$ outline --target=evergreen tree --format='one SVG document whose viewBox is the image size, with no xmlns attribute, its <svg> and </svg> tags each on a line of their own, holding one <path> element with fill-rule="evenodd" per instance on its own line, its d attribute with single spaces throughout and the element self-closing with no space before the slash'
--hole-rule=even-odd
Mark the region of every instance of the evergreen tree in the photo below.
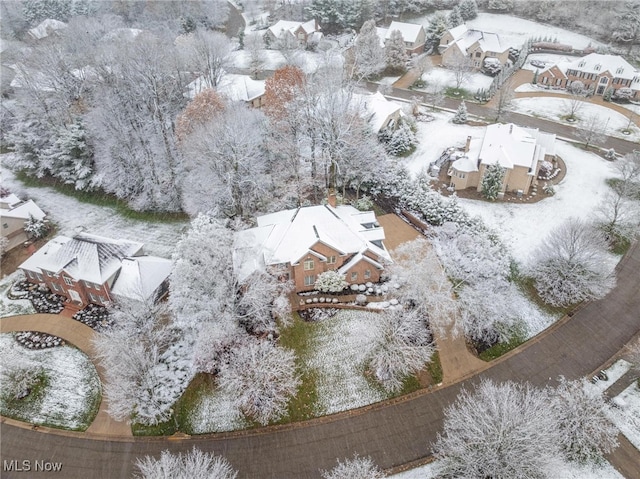
<svg viewBox="0 0 640 479">
<path fill-rule="evenodd" d="M 470 20 L 476 18 L 478 14 L 478 8 L 475 0 L 462 0 L 459 5 L 459 9 L 463 20 Z"/>
<path fill-rule="evenodd" d="M 322 26 L 324 33 L 336 33 L 341 31 L 345 25 L 343 12 L 344 12 L 342 0 L 313 0 L 311 4 L 308 8 L 308 14 L 317 20 Z"/>
<path fill-rule="evenodd" d="M 374 20 L 368 20 L 363 25 L 357 38 L 353 49 L 354 59 L 354 72 L 366 78 L 379 73 L 385 68 L 385 52 L 380 43 L 380 39 L 378 36 Z"/>
<path fill-rule="evenodd" d="M 49 229 L 49 225 L 47 221 L 43 219 L 36 219 L 33 215 L 29 214 L 29 219 L 25 221 L 24 226 L 24 230 L 28 237 L 32 239 L 37 240 L 43 238 L 48 233 Z"/>
<path fill-rule="evenodd" d="M 34 26 L 46 19 L 53 19 L 61 21 L 66 21 L 72 9 L 72 4 L 71 0 L 26 0 L 23 9 L 24 16 L 31 26 Z"/>
<path fill-rule="evenodd" d="M 453 28 L 458 26 L 462 24 L 463 20 L 459 7 L 457 7 L 457 6 L 453 8 L 448 16 L 448 23 L 450 28 Z"/>
<path fill-rule="evenodd" d="M 449 27 L 447 18 L 445 14 L 441 12 L 437 12 L 432 16 L 426 31 L 426 47 L 427 49 L 431 48 L 435 54 L 437 52 L 438 46 L 442 37 Z"/>
<path fill-rule="evenodd" d="M 624 3 L 623 9 L 616 15 L 617 22 L 616 24 L 617 28 L 612 34 L 613 40 L 628 45 L 628 52 L 630 52 L 632 47 L 640 38 L 640 2 L 631 0 L 629 0 Z"/>
<path fill-rule="evenodd" d="M 481 183 L 482 193 L 485 198 L 493 201 L 497 199 L 500 192 L 501 192 L 505 169 L 496 161 L 497 163 L 487 166 Z"/>
<path fill-rule="evenodd" d="M 466 123 L 468 119 L 467 116 L 467 110 L 466 105 L 464 101 L 462 101 L 455 115 L 452 120 L 453 123 L 458 124 L 462 124 Z"/>
<path fill-rule="evenodd" d="M 386 44 L 385 51 L 387 67 L 393 72 L 398 73 L 404 72 L 406 69 L 406 64 L 409 59 L 405 47 L 404 40 L 400 31 L 398 30 L 392 31 L 389 39 Z"/>
<path fill-rule="evenodd" d="M 534 73 L 533 79 L 532 80 L 532 84 L 536 85 L 538 81 L 539 70 L 537 68 Z"/>
<path fill-rule="evenodd" d="M 89 188 L 94 173 L 93 152 L 87 142 L 85 127 L 80 120 L 76 120 L 65 128 L 61 128 L 57 138 L 51 147 L 43 151 L 41 161 L 51 176 L 59 179 L 66 184 L 72 184 L 78 190 L 84 190 Z"/>
</svg>

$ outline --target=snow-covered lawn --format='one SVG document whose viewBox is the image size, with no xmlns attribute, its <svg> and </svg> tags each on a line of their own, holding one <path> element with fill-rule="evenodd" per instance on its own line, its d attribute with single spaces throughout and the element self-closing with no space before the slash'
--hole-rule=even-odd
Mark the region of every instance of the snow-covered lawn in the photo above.
<svg viewBox="0 0 640 479">
<path fill-rule="evenodd" d="M 467 22 L 467 27 L 499 34 L 501 41 L 513 47 L 519 47 L 532 37 L 547 36 L 561 43 L 569 44 L 578 49 L 586 48 L 590 43 L 594 47 L 603 46 L 603 44 L 584 35 L 572 32 L 561 28 L 532 21 L 509 15 L 486 13 L 480 12 L 476 18 Z M 429 23 L 429 19 L 433 13 L 406 20 L 407 22 L 421 24 L 427 27 Z M 449 11 L 443 11 L 446 15 Z"/>
<path fill-rule="evenodd" d="M 227 395 L 217 388 L 213 394 L 209 395 L 203 395 L 200 399 L 194 406 L 190 414 L 189 421 L 192 429 L 191 433 L 198 434 L 229 431 L 245 429 L 248 425 L 242 413 L 234 402 L 234 398 Z"/>
<path fill-rule="evenodd" d="M 334 317 L 317 323 L 308 324 L 315 329 L 309 352 L 306 367 L 316 372 L 318 397 L 317 414 L 322 415 L 343 411 L 363 406 L 386 399 L 382 390 L 375 387 L 364 375 L 366 358 L 370 352 L 373 342 L 370 324 L 377 319 L 377 314 L 350 310 L 340 310 Z"/>
<path fill-rule="evenodd" d="M 541 242 L 549 232 L 571 217 L 576 217 L 587 220 L 593 219 L 596 211 L 609 188 L 604 180 L 615 176 L 613 164 L 594 154 L 587 152 L 563 141 L 557 141 L 556 150 L 567 166 L 567 175 L 556 187 L 556 194 L 533 204 L 519 204 L 503 202 L 489 202 L 464 199 L 459 199 L 459 203 L 472 214 L 480 216 L 486 224 L 498 232 L 503 241 L 510 249 L 515 258 L 521 262 L 526 262 L 530 254 Z M 612 263 L 618 260 L 612 256 Z"/>
<path fill-rule="evenodd" d="M 589 121 L 594 116 L 600 119 L 601 125 L 604 128 L 605 134 L 633 141 L 640 142 L 640 129 L 632 123 L 630 127 L 632 133 L 629 135 L 622 134 L 622 130 L 626 129 L 629 125 L 629 117 L 622 114 L 614 110 L 587 102 L 584 102 L 575 115 L 579 120 L 572 124 L 580 128 L 586 128 Z M 567 105 L 568 99 L 548 97 L 536 97 L 532 98 L 522 98 L 513 100 L 511 110 L 528 115 L 539 117 L 555 121 L 561 121 L 561 117 L 567 115 Z"/>
<path fill-rule="evenodd" d="M 635 447 L 640 450 L 640 390 L 637 385 L 636 380 L 615 398 L 619 405 L 619 407 L 612 406 L 606 411 L 609 418 L 620 430 Z"/>
<path fill-rule="evenodd" d="M 455 87 L 456 85 L 455 75 L 453 71 L 440 66 L 436 66 L 431 69 L 422 75 L 422 80 L 427 83 L 427 88 L 423 91 L 429 91 L 430 85 L 437 84 L 445 88 L 448 87 Z M 473 94 L 480 88 L 488 89 L 494 78 L 477 72 L 469 74 L 468 79 L 461 84 L 461 88 L 464 89 Z M 416 91 L 420 91 L 420 89 L 416 89 Z"/>
<path fill-rule="evenodd" d="M 478 137 L 482 137 L 484 133 L 484 127 L 473 127 L 466 125 L 458 125 L 451 123 L 452 114 L 440 112 L 427 112 L 436 118 L 430 122 L 417 122 L 417 136 L 419 143 L 415 151 L 405 160 L 405 164 L 409 170 L 414 176 L 422 170 L 428 167 L 430 163 L 438 159 L 443 151 L 450 146 L 459 147 L 464 146 L 467 136 Z"/>
<path fill-rule="evenodd" d="M 101 393 L 100 381 L 94 366 L 85 354 L 70 345 L 41 350 L 29 350 L 19 345 L 11 334 L 1 334 L 0 339 L 0 367 L 6 367 L 10 364 L 19 364 L 25 367 L 43 367 L 49 382 L 39 399 L 29 402 L 28 397 L 20 402 L 20 407 L 9 411 L 7 403 L 2 402 L 2 414 L 11 417 L 35 424 L 43 424 L 75 430 L 85 430 L 91 423 L 98 409 Z"/>
<path fill-rule="evenodd" d="M 583 465 L 576 463 L 565 463 L 563 467 L 556 471 L 555 479 L 625 479 L 608 463 L 601 465 Z M 437 463 L 434 462 L 421 467 L 390 476 L 388 476 L 394 479 L 437 479 Z"/>
<path fill-rule="evenodd" d="M 24 275 L 21 271 L 17 271 L 0 279 L 0 317 L 5 317 L 17 315 L 35 314 L 36 312 L 30 300 L 23 299 L 10 299 L 7 295 L 13 283 L 25 279 Z"/>
<path fill-rule="evenodd" d="M 589 384 L 589 388 L 594 389 L 601 393 L 602 393 L 620 379 L 623 375 L 627 373 L 631 367 L 630 363 L 624 360 L 618 360 L 611 366 L 605 371 L 608 379 L 606 381 L 600 380 L 594 384 L 594 383 Z"/>
<path fill-rule="evenodd" d="M 34 199 L 56 224 L 60 235 L 71 236 L 80 232 L 85 232 L 115 238 L 144 242 L 146 253 L 166 258 L 170 258 L 176 244 L 182 232 L 188 225 L 187 221 L 165 222 L 139 221 L 123 217 L 115 210 L 109 207 L 95 205 L 81 202 L 72 197 L 64 195 L 48 187 L 41 188 L 27 187 L 20 183 L 8 169 L 0 168 L 3 187 L 15 193 L 25 192 L 30 198 Z"/>
</svg>

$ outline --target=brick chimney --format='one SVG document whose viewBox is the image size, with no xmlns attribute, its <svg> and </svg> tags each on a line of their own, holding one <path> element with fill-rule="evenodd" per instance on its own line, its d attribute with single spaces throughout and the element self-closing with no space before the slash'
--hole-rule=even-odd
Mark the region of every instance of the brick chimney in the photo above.
<svg viewBox="0 0 640 479">
<path fill-rule="evenodd" d="M 332 187 L 328 192 L 328 203 L 331 207 L 335 208 L 337 205 L 337 200 L 336 196 L 335 191 Z"/>
<path fill-rule="evenodd" d="M 468 136 L 466 142 L 465 148 L 464 149 L 465 153 L 468 152 L 469 152 L 470 148 L 471 136 Z"/>
</svg>

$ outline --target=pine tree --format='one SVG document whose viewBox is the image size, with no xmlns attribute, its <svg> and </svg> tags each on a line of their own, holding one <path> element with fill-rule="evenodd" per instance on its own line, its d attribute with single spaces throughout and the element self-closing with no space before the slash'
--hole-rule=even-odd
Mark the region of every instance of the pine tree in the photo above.
<svg viewBox="0 0 640 479">
<path fill-rule="evenodd" d="M 44 151 L 42 155 L 42 163 L 46 168 L 51 176 L 60 179 L 63 183 L 73 185 L 78 190 L 84 190 L 89 188 L 94 174 L 93 152 L 87 141 L 85 129 L 81 121 L 77 119 L 65 128 L 60 129 L 58 137 L 52 146 Z"/>
<path fill-rule="evenodd" d="M 463 19 L 459 7 L 454 7 L 448 16 L 448 21 L 450 29 L 451 28 L 457 27 L 463 23 Z"/>
<path fill-rule="evenodd" d="M 487 166 L 481 183 L 482 193 L 484 197 L 492 201 L 496 200 L 499 194 L 502 190 L 502 186 L 505 170 L 498 162 Z"/>
<path fill-rule="evenodd" d="M 28 0 L 24 2 L 23 12 L 25 17 L 29 24 L 33 26 L 36 25 L 46 19 L 53 19 L 61 21 L 66 21 L 72 8 L 71 0 Z"/>
<path fill-rule="evenodd" d="M 630 52 L 632 47 L 640 37 L 640 2 L 629 0 L 624 3 L 623 9 L 616 15 L 617 22 L 616 23 L 617 28 L 612 34 L 613 40 L 628 45 L 628 52 Z"/>
<path fill-rule="evenodd" d="M 478 14 L 478 8 L 475 0 L 462 0 L 459 5 L 460 13 L 464 21 L 476 18 Z"/>
<path fill-rule="evenodd" d="M 374 20 L 368 20 L 363 25 L 357 38 L 353 49 L 354 57 L 354 70 L 357 74 L 366 78 L 380 73 L 385 68 L 385 53 L 384 49 L 380 44 L 380 40 L 377 33 Z"/>
<path fill-rule="evenodd" d="M 404 40 L 400 31 L 398 30 L 392 31 L 389 39 L 387 42 L 385 50 L 387 67 L 393 72 L 400 73 L 405 71 L 408 58 L 405 48 Z"/>
<path fill-rule="evenodd" d="M 426 31 L 426 48 L 429 48 L 436 52 L 439 44 L 442 37 L 449 27 L 447 18 L 445 14 L 441 12 L 437 12 L 432 16 Z"/>
<path fill-rule="evenodd" d="M 452 120 L 453 123 L 458 124 L 462 124 L 466 123 L 468 119 L 467 116 L 467 110 L 466 105 L 464 101 L 462 101 L 455 115 Z"/>
</svg>

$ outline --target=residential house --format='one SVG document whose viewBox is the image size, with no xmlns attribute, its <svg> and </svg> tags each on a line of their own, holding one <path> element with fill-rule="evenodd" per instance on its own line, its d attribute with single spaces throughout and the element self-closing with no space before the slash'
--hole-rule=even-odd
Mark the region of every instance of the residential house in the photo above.
<svg viewBox="0 0 640 479">
<path fill-rule="evenodd" d="M 2 226 L 0 230 L 0 235 L 8 240 L 6 252 L 26 242 L 30 239 L 24 229 L 25 222 L 32 217 L 38 220 L 43 220 L 46 215 L 36 204 L 33 200 L 23 201 L 19 199 L 16 195 L 12 194 L 0 198 L 0 222 Z"/>
<path fill-rule="evenodd" d="M 398 30 L 402 35 L 405 45 L 407 54 L 421 54 L 424 50 L 426 39 L 426 31 L 422 25 L 392 21 L 388 28 L 377 28 L 376 31 L 381 41 L 381 45 L 384 47 L 389 40 L 393 31 Z"/>
<path fill-rule="evenodd" d="M 442 65 L 449 66 L 455 65 L 461 59 L 466 58 L 470 61 L 472 68 L 479 70 L 483 65 L 486 59 L 496 59 L 503 66 L 507 63 L 509 54 L 509 46 L 504 42 L 500 38 L 496 33 L 486 32 L 473 29 L 468 29 L 466 25 L 462 24 L 445 32 L 440 41 L 439 51 L 442 56 Z"/>
<path fill-rule="evenodd" d="M 525 194 L 529 193 L 530 188 L 536 180 L 542 161 L 554 162 L 555 158 L 555 134 L 544 133 L 536 129 L 520 127 L 513 124 L 495 124 L 487 127 L 484 137 L 474 139 L 468 137 L 463 154 L 452 163 L 448 172 L 451 182 L 451 186 L 457 190 L 469 188 L 475 188 L 480 192 L 482 187 L 482 179 L 487 167 L 497 163 L 505 169 L 505 173 L 501 190 Z"/>
<path fill-rule="evenodd" d="M 90 303 L 101 305 L 106 305 L 120 298 L 125 298 L 148 301 L 156 299 L 166 291 L 167 279 L 171 271 L 171 260 L 143 255 L 143 243 L 119 239 L 113 239 L 85 233 L 81 233 L 73 237 L 59 236 L 50 241 L 18 267 L 24 272 L 29 282 L 45 285 L 54 293 L 67 297 L 69 301 L 80 307 Z"/>
<path fill-rule="evenodd" d="M 374 94 L 363 95 L 354 93 L 353 98 L 354 102 L 359 102 L 364 108 L 365 112 L 365 116 L 369 121 L 373 131 L 377 133 L 388 127 L 393 128 L 404 114 L 400 105 L 394 102 L 387 100 L 379 91 Z"/>
<path fill-rule="evenodd" d="M 592 53 L 570 62 L 559 63 L 548 68 L 539 73 L 537 81 L 539 85 L 547 85 L 551 87 L 566 88 L 576 81 L 582 82 L 586 88 L 590 90 L 596 95 L 604 95 L 607 90 L 612 88 L 615 92 L 623 88 L 631 90 L 631 99 L 640 99 L 640 71 L 637 70 L 623 58 L 617 55 Z"/>
<path fill-rule="evenodd" d="M 255 108 L 259 108 L 264 105 L 265 85 L 265 80 L 255 80 L 246 75 L 233 74 L 227 73 L 222 78 L 219 84 L 215 89 L 222 96 L 232 101 L 241 101 Z M 212 87 L 204 76 L 197 78 L 192 82 L 187 85 L 187 92 L 185 96 L 192 99 L 203 90 Z"/>
<path fill-rule="evenodd" d="M 281 20 L 267 29 L 263 37 L 266 44 L 271 48 L 278 48 L 279 43 L 286 44 L 296 44 L 303 49 L 308 45 L 314 43 L 318 43 L 321 39 L 323 35 L 321 29 L 316 20 L 312 20 L 305 22 Z"/>
<path fill-rule="evenodd" d="M 332 269 L 344 274 L 348 284 L 355 284 L 379 281 L 386 262 L 392 261 L 383 243 L 385 237 L 383 228 L 379 225 L 373 211 L 360 211 L 351 206 L 328 205 L 301 207 L 257 217 L 257 227 L 242 231 L 236 235 L 233 258 L 235 270 L 240 282 L 256 271 L 265 270 L 285 280 L 291 280 L 297 292 L 313 290 L 319 274 Z"/>
</svg>

